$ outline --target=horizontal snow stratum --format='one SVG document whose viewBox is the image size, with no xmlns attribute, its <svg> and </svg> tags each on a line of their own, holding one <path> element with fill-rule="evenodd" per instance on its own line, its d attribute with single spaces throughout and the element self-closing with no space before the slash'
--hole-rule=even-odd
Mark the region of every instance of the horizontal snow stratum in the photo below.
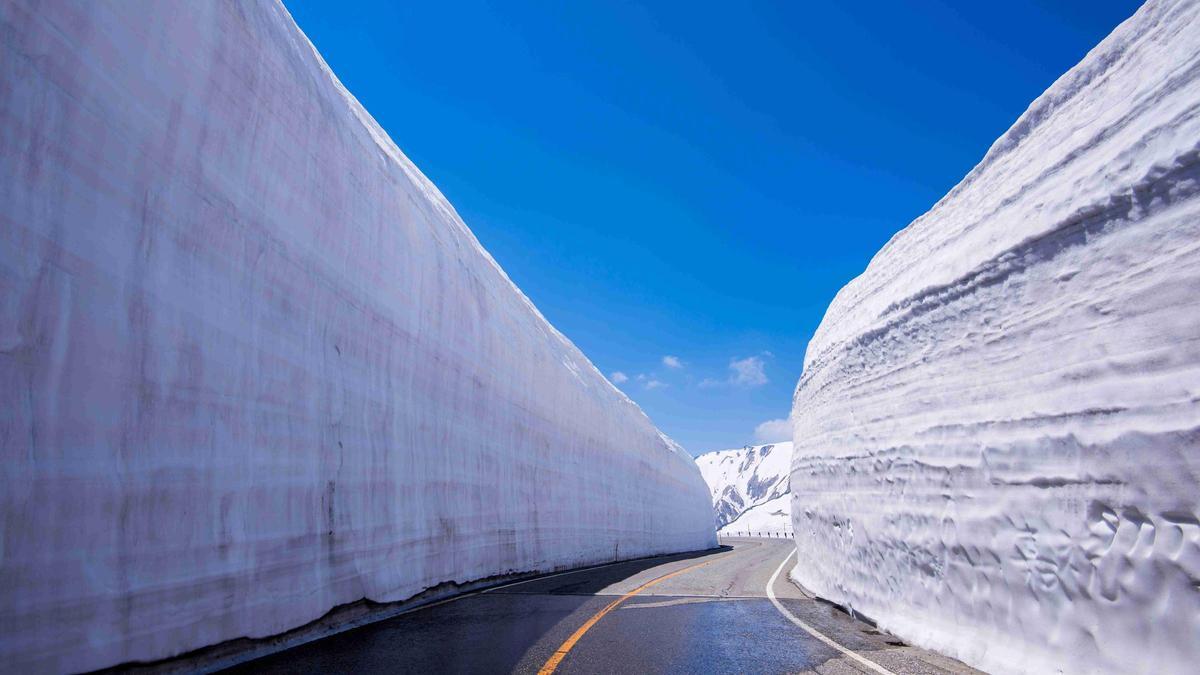
<svg viewBox="0 0 1200 675">
<path fill-rule="evenodd" d="M 16 671 L 76 671 L 172 655 L 240 636 L 265 637 L 312 621 L 343 602 L 402 600 L 441 584 L 715 546 L 712 506 L 696 465 L 544 319 L 489 256 L 443 198 L 339 83 L 281 5 L 269 2 L 37 2 L 0 2 L 0 663 Z"/>
<path fill-rule="evenodd" d="M 851 606 L 900 636 L 994 672 L 1194 673 L 1200 658 L 1200 198 L 1200 3 L 1150 1 L 1041 96 L 955 189 L 881 249 L 864 273 L 839 292 L 810 344 L 794 400 L 795 446 L 791 478 L 793 520 L 799 559 L 792 576 L 814 592 Z"/>
</svg>

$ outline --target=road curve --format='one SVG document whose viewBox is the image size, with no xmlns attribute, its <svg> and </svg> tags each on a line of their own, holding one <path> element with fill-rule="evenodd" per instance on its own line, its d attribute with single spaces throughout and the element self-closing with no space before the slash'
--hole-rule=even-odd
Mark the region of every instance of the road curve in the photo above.
<svg viewBox="0 0 1200 675">
<path fill-rule="evenodd" d="M 843 673 L 890 672 L 895 674 L 976 672 L 951 659 L 906 645 L 829 605 L 809 597 L 787 580 L 786 569 L 775 575 L 794 548 L 789 540 L 726 539 L 722 550 L 660 557 L 558 574 L 504 586 L 337 634 L 238 666 L 231 673 L 550 673 Z"/>
</svg>

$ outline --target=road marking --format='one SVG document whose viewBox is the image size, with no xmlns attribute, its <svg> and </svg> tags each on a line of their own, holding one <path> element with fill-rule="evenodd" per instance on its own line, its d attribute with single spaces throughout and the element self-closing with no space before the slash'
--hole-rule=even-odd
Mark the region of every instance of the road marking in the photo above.
<svg viewBox="0 0 1200 675">
<path fill-rule="evenodd" d="M 709 596 L 684 596 L 665 601 L 651 602 L 644 602 L 630 605 L 623 608 L 623 611 L 635 609 L 652 608 L 657 608 L 690 604 L 698 604 L 718 602 L 735 601 L 741 600 L 747 598 L 742 598 L 726 596 L 717 597 Z"/>
<path fill-rule="evenodd" d="M 520 585 L 567 575 L 589 572 L 611 566 L 645 561 L 661 557 L 672 557 L 680 554 L 665 554 L 658 556 L 652 556 L 612 562 L 546 575 L 536 576 L 532 578 L 511 582 L 454 595 L 437 601 L 400 611 L 393 614 L 380 615 L 376 618 L 371 618 L 362 623 L 355 623 L 348 628 L 338 630 L 330 635 L 364 625 L 404 615 L 421 611 L 467 598 Z M 660 564 L 668 564 L 676 561 L 666 561 Z"/>
<path fill-rule="evenodd" d="M 555 651 L 538 672 L 538 675 L 550 675 L 555 672 L 560 663 L 582 637 L 589 630 L 607 614 L 627 600 L 639 594 L 646 589 L 668 579 L 713 562 L 716 558 L 705 561 L 687 567 L 651 580 L 614 600 L 594 615 L 561 644 L 559 648 Z"/>
<path fill-rule="evenodd" d="M 846 655 L 867 668 L 881 675 L 895 675 L 895 674 L 872 661 L 842 646 L 793 614 L 783 606 L 774 593 L 773 587 L 780 573 L 786 564 L 797 551 L 793 548 L 777 568 L 767 584 L 766 591 L 769 598 L 776 608 L 780 612 L 793 623 L 810 634 L 829 646 Z"/>
</svg>

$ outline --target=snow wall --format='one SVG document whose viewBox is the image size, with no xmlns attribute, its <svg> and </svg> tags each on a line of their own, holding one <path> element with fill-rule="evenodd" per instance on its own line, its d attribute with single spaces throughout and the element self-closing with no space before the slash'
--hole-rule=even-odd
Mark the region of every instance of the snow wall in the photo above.
<svg viewBox="0 0 1200 675">
<path fill-rule="evenodd" d="M 994 672 L 1193 673 L 1200 662 L 1200 147 L 1200 3 L 1150 1 L 1040 97 L 954 190 L 884 246 L 863 274 L 839 292 L 811 342 L 794 400 L 793 517 L 799 560 L 792 577 L 822 596 L 851 606 L 902 637 Z"/>
<path fill-rule="evenodd" d="M 281 5 L 269 2 L 90 3 L 17 0 L 0 3 L 0 661 L 16 671 L 72 671 L 165 657 L 240 636 L 264 637 L 307 623 L 343 602 L 403 600 L 437 585 L 716 545 L 710 495 L 692 459 L 670 441 L 531 305 L 484 250 L 440 194 L 339 83 Z"/>
</svg>

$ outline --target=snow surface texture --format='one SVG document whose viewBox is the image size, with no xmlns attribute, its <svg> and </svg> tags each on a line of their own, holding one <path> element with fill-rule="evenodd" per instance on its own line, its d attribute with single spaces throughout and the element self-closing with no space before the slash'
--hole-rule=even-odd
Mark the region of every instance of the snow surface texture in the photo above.
<svg viewBox="0 0 1200 675">
<path fill-rule="evenodd" d="M 701 454 L 695 460 L 711 492 L 720 534 L 732 534 L 736 532 L 784 532 L 790 530 L 790 504 L 788 482 L 792 443 L 784 442 Z"/>
<path fill-rule="evenodd" d="M 1151 1 L 1042 95 L 953 191 L 888 243 L 863 274 L 839 292 L 810 344 L 794 403 L 793 517 L 799 558 L 793 577 L 820 595 L 850 605 L 915 644 L 940 650 L 994 672 L 1196 672 L 1200 654 L 1200 183 L 1200 3 Z"/>
<path fill-rule="evenodd" d="M 487 254 L 444 199 L 337 81 L 280 4 L 261 2 L 79 3 L 0 2 L 0 627 L 0 663 L 16 671 L 78 671 L 139 659 L 157 659 L 240 636 L 268 636 L 311 621 L 342 602 L 403 600 L 433 586 L 520 571 L 540 571 L 715 545 L 711 503 L 692 459 L 667 439 L 540 315 Z"/>
</svg>

